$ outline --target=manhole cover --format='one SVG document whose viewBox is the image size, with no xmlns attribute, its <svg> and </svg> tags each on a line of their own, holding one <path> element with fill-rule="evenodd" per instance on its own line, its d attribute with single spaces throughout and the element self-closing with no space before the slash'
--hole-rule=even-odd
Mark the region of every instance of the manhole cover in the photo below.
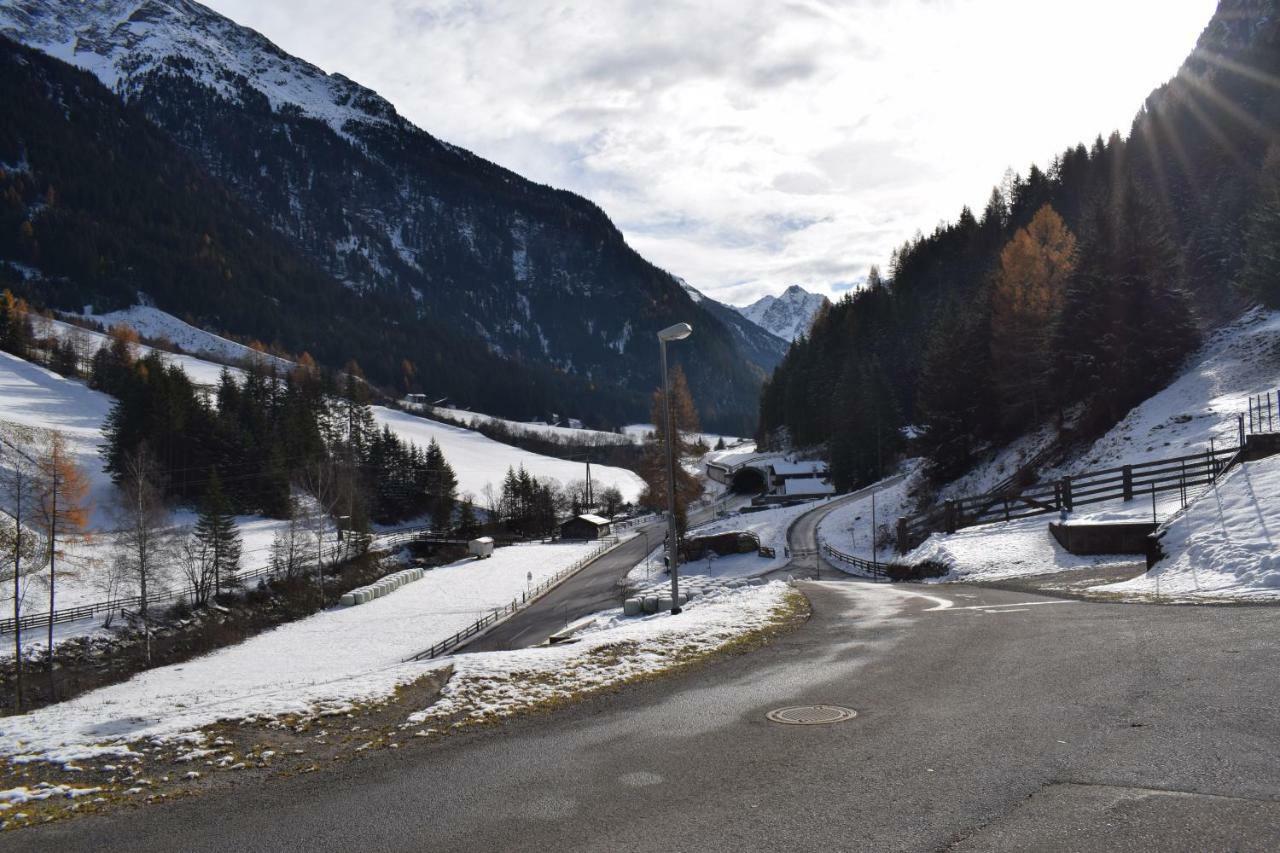
<svg viewBox="0 0 1280 853">
<path fill-rule="evenodd" d="M 807 705 L 776 709 L 767 713 L 766 717 L 773 722 L 794 725 L 808 725 L 827 724 L 841 722 L 854 718 L 857 714 L 855 710 L 839 706 L 829 705 Z"/>
</svg>

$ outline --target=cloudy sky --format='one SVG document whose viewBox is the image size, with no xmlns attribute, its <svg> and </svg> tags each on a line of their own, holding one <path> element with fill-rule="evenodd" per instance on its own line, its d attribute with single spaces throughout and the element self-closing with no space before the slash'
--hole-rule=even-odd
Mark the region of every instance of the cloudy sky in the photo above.
<svg viewBox="0 0 1280 853">
<path fill-rule="evenodd" d="M 1174 73 L 1213 11 L 1214 0 L 677 0 L 204 0 L 220 12 L 260 31 L 289 52 L 376 89 L 418 126 L 535 180 L 576 191 L 600 203 L 641 253 L 719 299 L 740 304 L 793 283 L 835 296 L 864 279 L 870 264 L 885 264 L 893 247 L 969 205 L 979 209 L 1005 169 L 1045 163 L 1068 145 L 1117 129 L 1124 133 L 1146 94 Z"/>
</svg>

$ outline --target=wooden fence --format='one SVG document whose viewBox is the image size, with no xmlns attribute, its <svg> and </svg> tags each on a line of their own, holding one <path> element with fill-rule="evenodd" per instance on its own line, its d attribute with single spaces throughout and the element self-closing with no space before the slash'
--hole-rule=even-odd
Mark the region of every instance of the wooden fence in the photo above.
<svg viewBox="0 0 1280 853">
<path fill-rule="evenodd" d="M 1128 501 L 1143 497 L 1177 492 L 1185 505 L 1190 490 L 1210 484 L 1239 457 L 1240 447 L 1219 449 L 1212 447 L 1204 452 L 1087 472 L 1063 477 L 1055 482 L 1020 490 L 1010 488 L 952 500 L 923 514 L 898 520 L 896 536 L 898 552 L 905 553 L 935 532 L 953 533 L 963 528 L 996 522 L 1005 522 L 1061 511 L 1071 512 L 1083 507 L 1110 501 Z"/>
</svg>

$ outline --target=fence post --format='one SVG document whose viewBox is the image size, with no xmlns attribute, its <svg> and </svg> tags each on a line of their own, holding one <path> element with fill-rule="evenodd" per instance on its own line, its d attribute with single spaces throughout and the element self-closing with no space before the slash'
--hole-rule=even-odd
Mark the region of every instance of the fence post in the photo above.
<svg viewBox="0 0 1280 853">
<path fill-rule="evenodd" d="M 907 526 L 908 522 L 906 517 L 898 517 L 896 524 L 896 540 L 897 552 L 900 554 L 907 554 L 907 547 L 908 531 Z"/>
<path fill-rule="evenodd" d="M 1003 504 L 1005 520 L 1007 523 L 1010 519 L 1009 500 L 1007 493 L 1003 497 Z"/>
<path fill-rule="evenodd" d="M 1238 424 L 1239 444 L 1239 448 L 1243 449 L 1246 443 L 1245 433 L 1244 418 L 1244 414 L 1238 414 Z"/>
<path fill-rule="evenodd" d="M 1127 502 L 1133 500 L 1133 479 L 1132 466 L 1127 464 L 1123 466 L 1122 478 L 1123 476 L 1123 500 Z"/>
<path fill-rule="evenodd" d="M 1072 485 L 1070 476 L 1064 476 L 1061 482 L 1062 506 L 1068 513 L 1073 511 Z"/>
<path fill-rule="evenodd" d="M 953 500 L 947 500 L 945 504 L 944 515 L 944 528 L 947 534 L 951 534 L 955 533 L 957 528 L 957 513 L 956 502 Z"/>
</svg>

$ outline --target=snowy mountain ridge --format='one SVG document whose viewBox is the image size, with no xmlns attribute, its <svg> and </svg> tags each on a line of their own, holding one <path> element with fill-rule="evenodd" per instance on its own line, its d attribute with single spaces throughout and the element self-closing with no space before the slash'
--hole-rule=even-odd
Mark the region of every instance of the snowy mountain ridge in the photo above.
<svg viewBox="0 0 1280 853">
<path fill-rule="evenodd" d="M 462 369 L 429 373 L 430 391 L 497 414 L 593 408 L 602 422 L 623 423 L 643 416 L 653 381 L 652 334 L 676 321 L 690 321 L 699 332 L 681 351 L 694 395 L 708 425 L 734 432 L 749 432 L 756 418 L 758 388 L 786 348 L 723 305 L 695 301 L 671 276 L 636 253 L 604 212 L 587 198 L 540 184 L 439 139 L 400 116 L 391 104 L 372 91 L 284 52 L 265 37 L 191 0 L 8 0 L 0 4 L 0 35 L 92 74 L 250 209 L 291 248 L 354 294 L 386 325 L 400 330 L 364 353 L 373 381 L 398 382 L 397 364 L 451 364 Z M 275 328 L 229 324 L 186 292 L 156 287 L 151 295 L 166 312 L 239 335 L 275 338 Z M 136 294 L 97 292 L 86 282 L 85 299 L 110 312 L 137 302 Z M 12 137 L 19 142 L 81 131 L 33 125 L 18 115 Z M 499 364 L 511 375 L 505 387 L 476 380 Z M 286 311 L 295 294 L 264 292 Z M 442 319 L 457 339 L 447 344 L 441 336 Z M 47 73 L 9 70 L 15 79 Z M 313 330 L 292 328 L 294 338 L 307 338 Z"/>
<path fill-rule="evenodd" d="M 808 292 L 798 285 L 790 285 L 780 296 L 766 295 L 750 305 L 735 308 L 741 315 L 772 334 L 790 343 L 808 333 L 821 310 L 831 304 L 826 296 Z"/>
<path fill-rule="evenodd" d="M 388 101 L 339 74 L 328 74 L 313 65 L 284 53 L 259 33 L 235 23 L 190 0 L 102 0 L 92 3 L 51 3 L 46 0 L 17 0 L 0 8 L 0 32 L 90 72 L 126 99 L 138 93 L 149 75 L 180 75 L 192 78 L 237 104 L 247 96 L 244 86 L 265 97 L 274 112 L 291 107 L 324 122 L 345 138 L 347 122 L 397 127 L 405 124 Z"/>
</svg>

